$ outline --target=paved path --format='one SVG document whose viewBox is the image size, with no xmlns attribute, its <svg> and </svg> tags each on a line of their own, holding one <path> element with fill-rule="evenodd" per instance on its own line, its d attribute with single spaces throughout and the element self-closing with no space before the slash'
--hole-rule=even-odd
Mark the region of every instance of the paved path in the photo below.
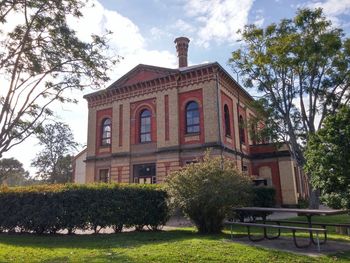
<svg viewBox="0 0 350 263">
<path fill-rule="evenodd" d="M 254 242 L 250 241 L 247 237 L 234 237 L 231 242 L 233 242 L 252 246 L 273 249 L 290 252 L 303 255 L 312 256 L 314 257 L 319 256 L 337 253 L 347 252 L 350 251 L 350 243 L 345 242 L 333 241 L 328 240 L 325 245 L 321 245 L 321 250 L 319 253 L 316 246 L 312 246 L 307 248 L 296 248 L 293 242 L 292 237 L 281 237 L 276 240 L 265 240 L 258 242 Z M 298 242 L 303 243 L 301 242 L 307 243 L 307 239 L 303 238 L 298 238 Z"/>
</svg>

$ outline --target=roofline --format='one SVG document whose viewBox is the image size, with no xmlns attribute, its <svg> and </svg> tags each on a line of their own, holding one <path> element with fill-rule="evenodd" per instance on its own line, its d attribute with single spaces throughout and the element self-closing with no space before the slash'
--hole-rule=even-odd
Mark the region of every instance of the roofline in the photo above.
<svg viewBox="0 0 350 263">
<path fill-rule="evenodd" d="M 117 87 L 113 87 L 127 75 L 136 70 L 137 68 L 142 67 L 146 67 L 154 69 L 169 71 L 173 72 L 174 74 L 177 73 L 184 73 L 190 71 L 196 70 L 207 67 L 213 66 L 217 66 L 219 70 L 220 70 L 230 78 L 230 80 L 234 82 L 244 94 L 245 95 L 250 99 L 254 101 L 255 99 L 237 82 L 221 65 L 217 62 L 210 62 L 212 63 L 207 63 L 196 65 L 191 66 L 183 68 L 174 69 L 168 68 L 149 65 L 143 64 L 139 64 L 125 74 L 106 88 L 95 92 L 84 95 L 83 98 L 88 99 L 86 98 L 91 97 L 111 90 Z M 160 77 L 156 77 L 156 78 L 148 80 L 146 81 L 151 81 L 155 79 L 158 79 Z"/>
<path fill-rule="evenodd" d="M 133 68 L 126 73 L 110 85 L 105 89 L 112 89 L 115 84 L 124 79 L 125 79 L 125 76 L 137 70 L 137 68 L 143 67 L 150 68 L 158 70 L 167 71 L 174 71 L 175 74 L 178 70 L 176 69 L 167 68 L 163 67 L 156 66 L 144 64 L 139 64 Z"/>
<path fill-rule="evenodd" d="M 251 99 L 254 101 L 255 99 L 244 89 L 245 88 L 241 86 L 227 71 L 217 62 L 215 62 L 218 67 L 227 75 L 228 75 L 231 80 L 243 91 L 245 95 L 246 95 Z"/>
<path fill-rule="evenodd" d="M 74 161 L 87 151 L 87 147 L 81 151 L 75 156 L 73 157 L 73 161 Z"/>
<path fill-rule="evenodd" d="M 88 97 L 100 94 L 101 93 L 108 91 L 106 90 L 111 90 L 117 83 L 126 78 L 125 77 L 125 76 L 137 70 L 137 68 L 142 67 L 150 68 L 160 70 L 167 71 L 171 71 L 174 73 L 180 72 L 179 71 L 179 69 L 174 69 L 156 66 L 144 64 L 139 64 L 133 68 L 126 73 L 111 84 L 106 88 L 102 90 L 97 91 L 87 94 L 86 94 L 82 97 L 85 99 Z M 148 80 L 146 81 L 149 81 L 154 80 L 152 79 Z M 157 77 L 153 79 L 156 79 L 160 77 Z"/>
</svg>

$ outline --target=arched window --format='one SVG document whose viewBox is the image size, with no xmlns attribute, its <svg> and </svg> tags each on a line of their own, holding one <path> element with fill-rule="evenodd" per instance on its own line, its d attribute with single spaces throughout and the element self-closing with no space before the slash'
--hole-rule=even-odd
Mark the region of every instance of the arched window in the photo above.
<svg viewBox="0 0 350 263">
<path fill-rule="evenodd" d="M 111 144 L 111 119 L 109 118 L 104 118 L 102 122 L 102 131 L 101 144 L 102 146 L 106 146 Z"/>
<path fill-rule="evenodd" d="M 242 115 L 240 115 L 239 118 L 239 128 L 240 142 L 244 144 L 245 144 L 245 136 L 244 121 Z"/>
<path fill-rule="evenodd" d="M 198 103 L 194 101 L 190 101 L 186 106 L 186 133 L 188 134 L 195 133 L 199 133 L 200 129 L 200 120 Z"/>
<path fill-rule="evenodd" d="M 230 119 L 230 115 L 228 106 L 225 103 L 224 108 L 224 114 L 225 130 L 225 135 L 229 137 L 231 137 Z"/>
<path fill-rule="evenodd" d="M 142 110 L 140 114 L 140 142 L 150 142 L 151 140 L 151 113 L 149 110 L 145 109 L 146 110 Z"/>
</svg>

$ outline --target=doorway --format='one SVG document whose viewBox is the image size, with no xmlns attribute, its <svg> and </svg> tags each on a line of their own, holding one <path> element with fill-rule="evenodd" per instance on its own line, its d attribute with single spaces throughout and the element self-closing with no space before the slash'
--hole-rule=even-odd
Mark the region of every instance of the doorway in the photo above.
<svg viewBox="0 0 350 263">
<path fill-rule="evenodd" d="M 154 184 L 157 182 L 156 179 L 156 167 L 155 163 L 148 163 L 146 164 L 138 164 L 133 166 L 133 181 L 134 183 L 145 184 Z"/>
</svg>

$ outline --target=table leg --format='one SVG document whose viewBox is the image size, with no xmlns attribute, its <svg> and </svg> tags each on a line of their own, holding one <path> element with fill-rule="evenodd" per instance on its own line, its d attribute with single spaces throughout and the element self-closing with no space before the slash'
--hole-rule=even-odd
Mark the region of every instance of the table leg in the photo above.
<svg viewBox="0 0 350 263">
<path fill-rule="evenodd" d="M 327 240 L 327 234 L 328 233 L 324 232 L 324 240 L 321 242 L 320 242 L 318 237 L 317 236 L 317 241 L 314 240 L 313 233 L 312 231 L 309 231 L 309 237 L 311 242 L 315 245 L 319 246 L 321 244 L 325 244 Z M 311 228 L 312 228 L 312 215 L 306 215 L 308 222 L 308 227 Z M 323 226 L 324 228 L 326 227 L 324 226 Z M 317 234 L 318 236 L 318 231 Z"/>
<path fill-rule="evenodd" d="M 266 224 L 266 219 L 267 215 L 265 214 L 262 215 L 263 223 L 264 224 Z M 267 238 L 267 229 L 266 228 L 262 229 L 264 230 L 264 238 Z"/>
<path fill-rule="evenodd" d="M 264 228 L 264 237 L 267 239 L 271 240 L 279 238 L 281 233 L 281 229 L 278 228 L 278 232 L 276 236 L 271 236 L 273 237 L 268 236 L 267 232 L 267 228 Z M 264 213 L 262 217 L 263 221 L 263 225 L 264 224 L 266 223 L 266 219 L 267 215 L 265 214 Z M 280 225 L 279 221 L 277 224 Z"/>
</svg>

